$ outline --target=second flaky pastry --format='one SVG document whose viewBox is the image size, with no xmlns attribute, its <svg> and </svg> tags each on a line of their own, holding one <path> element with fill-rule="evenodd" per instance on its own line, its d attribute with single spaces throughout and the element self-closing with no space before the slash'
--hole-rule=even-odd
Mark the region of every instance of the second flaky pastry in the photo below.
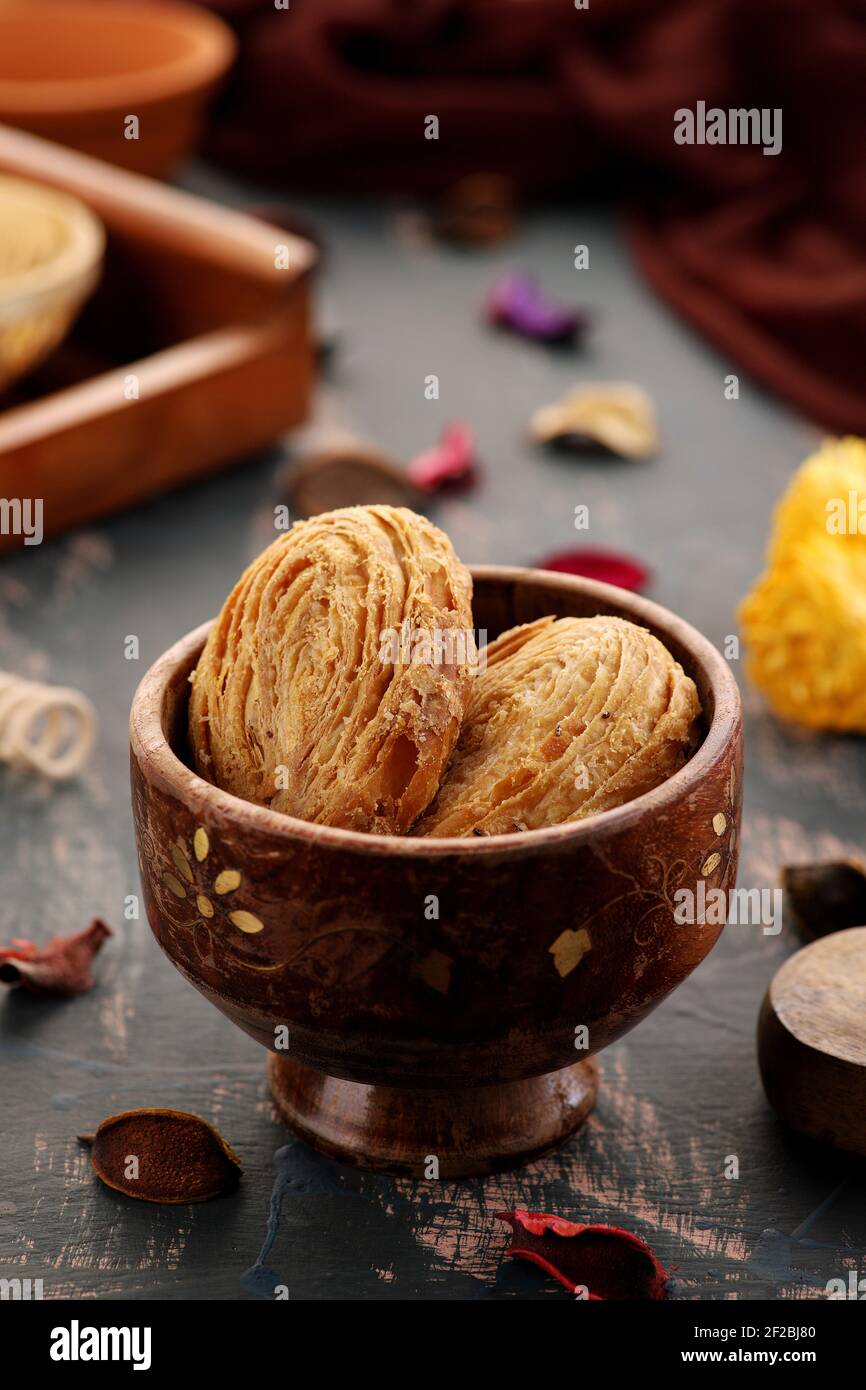
<svg viewBox="0 0 866 1390">
<path fill-rule="evenodd" d="M 618 618 L 601 616 L 588 619 L 547 617 L 504 633 L 486 649 L 486 669 L 477 676 L 461 736 L 439 796 L 413 832 L 423 836 L 492 835 L 535 829 L 576 820 L 625 803 L 661 784 L 683 764 L 699 742 L 700 705 L 695 685 L 661 643 L 645 629 Z"/>
<path fill-rule="evenodd" d="M 189 733 L 197 771 L 227 792 L 309 821 L 378 833 L 405 833 L 434 798 L 459 732 L 470 692 L 471 670 L 460 641 L 443 646 L 442 635 L 472 634 L 471 579 L 445 535 L 427 520 L 406 509 L 372 505 L 323 514 L 297 525 L 263 552 L 242 575 L 210 633 L 193 678 Z"/>
</svg>

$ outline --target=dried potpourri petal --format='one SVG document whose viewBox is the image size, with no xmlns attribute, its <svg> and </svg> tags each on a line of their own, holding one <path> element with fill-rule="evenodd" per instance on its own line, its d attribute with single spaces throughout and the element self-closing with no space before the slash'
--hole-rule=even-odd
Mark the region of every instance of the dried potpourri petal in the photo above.
<svg viewBox="0 0 866 1390">
<path fill-rule="evenodd" d="M 129 1197 L 157 1203 L 170 1204 L 204 1201 L 230 1192 L 237 1186 L 242 1170 L 238 1157 L 215 1129 L 195 1115 L 170 1109 L 149 1108 L 122 1112 L 103 1121 L 94 1135 L 79 1135 L 80 1142 L 91 1145 L 91 1158 L 94 1170 L 103 1183 Z"/>
<path fill-rule="evenodd" d="M 656 453 L 660 442 L 654 408 L 650 397 L 640 388 L 629 383 L 599 384 L 581 385 L 573 388 L 557 402 L 540 408 L 533 415 L 530 424 L 530 433 L 537 442 L 599 445 L 612 453 L 626 458 L 645 459 Z"/>
<path fill-rule="evenodd" d="M 650 581 L 650 573 L 640 562 L 622 553 L 601 549 L 581 548 L 552 554 L 536 562 L 534 568 L 578 575 L 633 591 L 642 591 Z"/>
<path fill-rule="evenodd" d="M 629 1232 L 613 1226 L 577 1224 L 554 1215 L 517 1210 L 496 1213 L 497 1218 L 511 1226 L 513 1234 L 506 1255 L 533 1263 L 552 1275 L 572 1293 L 586 1289 L 588 1300 L 662 1300 L 669 1276 L 647 1244 Z"/>
<path fill-rule="evenodd" d="M 294 516 L 306 518 L 347 507 L 378 504 L 419 510 L 428 495 L 444 487 L 469 484 L 475 476 L 477 465 L 473 432 L 468 425 L 456 421 L 445 428 L 437 444 L 419 455 L 405 468 L 386 452 L 351 436 L 335 437 L 286 467 L 280 479 L 280 488 L 289 500 Z"/>
<path fill-rule="evenodd" d="M 474 435 L 470 427 L 463 422 L 454 422 L 444 428 L 437 445 L 419 455 L 409 463 L 407 471 L 410 481 L 418 488 L 428 492 L 456 484 L 467 484 L 473 480 L 477 466 Z"/>
<path fill-rule="evenodd" d="M 25 940 L 16 939 L 11 947 L 0 950 L 0 983 L 13 987 L 20 987 L 32 994 L 59 997 L 69 997 L 89 991 L 94 982 L 91 971 L 92 960 L 106 939 L 112 935 L 110 927 L 99 918 L 94 918 L 87 929 L 71 937 L 54 937 L 43 949 Z"/>
<path fill-rule="evenodd" d="M 516 220 L 516 186 L 511 179 L 495 173 L 479 173 L 461 178 L 446 191 L 434 217 L 433 226 L 437 235 L 443 239 L 470 245 L 490 245 L 506 240 L 513 234 Z"/>
<path fill-rule="evenodd" d="M 577 332 L 586 328 L 588 321 L 586 315 L 575 309 L 561 304 L 544 294 L 535 278 L 525 273 L 510 272 L 498 277 L 488 295 L 484 311 L 486 319 L 492 324 L 509 329 L 527 338 L 544 342 L 565 343 L 573 340 Z"/>
<path fill-rule="evenodd" d="M 866 869 L 856 861 L 840 861 L 783 867 L 782 884 L 787 896 L 787 910 L 799 932 L 811 938 L 815 938 L 853 927 L 866 925 Z"/>
</svg>

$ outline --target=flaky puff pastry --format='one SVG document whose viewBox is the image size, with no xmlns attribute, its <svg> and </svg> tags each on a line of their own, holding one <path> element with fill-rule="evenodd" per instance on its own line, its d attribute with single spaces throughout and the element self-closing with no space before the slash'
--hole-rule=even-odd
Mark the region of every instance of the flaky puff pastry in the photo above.
<svg viewBox="0 0 866 1390">
<path fill-rule="evenodd" d="M 303 521 L 265 550 L 242 575 L 211 631 L 194 675 L 190 708 L 191 741 L 197 771 L 218 786 L 248 800 L 309 821 L 377 833 L 405 833 L 434 797 L 456 740 L 470 693 L 471 667 L 450 658 L 464 654 L 459 641 L 435 644 L 434 633 L 471 633 L 471 578 L 444 534 L 422 517 L 404 508 L 373 506 L 341 509 Z M 395 632 L 410 640 L 385 640 Z"/>
<path fill-rule="evenodd" d="M 424 836 L 493 835 L 569 822 L 620 805 L 660 784 L 682 765 L 698 742 L 700 705 L 695 685 L 658 639 L 645 630 L 619 618 L 599 616 L 589 619 L 547 617 L 504 633 L 486 649 L 486 668 L 475 679 L 472 699 L 452 762 L 438 797 L 413 833 Z"/>
</svg>

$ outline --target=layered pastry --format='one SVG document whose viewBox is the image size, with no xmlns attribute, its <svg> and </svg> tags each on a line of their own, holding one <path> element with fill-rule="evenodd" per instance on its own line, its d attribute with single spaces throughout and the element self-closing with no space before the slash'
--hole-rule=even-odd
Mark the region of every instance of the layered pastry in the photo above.
<svg viewBox="0 0 866 1390">
<path fill-rule="evenodd" d="M 313 822 L 377 833 L 406 833 L 436 795 L 460 730 L 472 686 L 471 652 L 461 637 L 472 631 L 471 578 L 445 535 L 425 519 L 404 508 L 370 506 L 341 509 L 301 522 L 262 553 L 243 574 L 213 626 L 192 679 L 190 736 L 196 771 L 220 787 L 250 801 Z"/>
<path fill-rule="evenodd" d="M 546 617 L 504 633 L 486 649 L 486 668 L 476 676 L 471 700 L 455 752 L 438 797 L 412 833 L 423 836 L 496 835 L 572 822 L 627 802 L 664 782 L 685 762 L 699 741 L 700 705 L 695 685 L 661 642 L 644 629 L 620 618 L 601 616 L 586 619 Z"/>
</svg>

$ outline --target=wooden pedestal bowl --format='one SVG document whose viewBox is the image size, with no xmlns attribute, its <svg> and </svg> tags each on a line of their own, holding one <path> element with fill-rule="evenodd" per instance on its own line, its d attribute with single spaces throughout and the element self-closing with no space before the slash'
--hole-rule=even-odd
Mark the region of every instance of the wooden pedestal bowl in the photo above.
<svg viewBox="0 0 866 1390">
<path fill-rule="evenodd" d="M 581 1124 L 593 1106 L 597 1083 L 594 1055 L 637 1024 L 697 966 L 715 943 L 720 927 L 677 922 L 678 889 L 734 887 L 739 833 L 742 741 L 738 690 L 724 659 L 698 632 L 665 610 L 622 589 L 548 572 L 484 566 L 475 571 L 475 622 L 490 636 L 545 614 L 588 616 L 604 611 L 652 629 L 696 680 L 705 714 L 705 739 L 691 760 L 662 786 L 623 806 L 574 824 L 489 838 L 431 839 L 384 837 L 307 823 L 240 800 L 202 780 L 190 769 L 186 733 L 189 681 L 209 625 L 186 636 L 160 658 L 140 683 L 131 714 L 132 799 L 147 918 L 160 945 L 182 974 L 236 1024 L 271 1050 L 268 1071 L 273 1098 L 286 1123 L 315 1147 L 350 1163 L 404 1175 L 457 1177 L 513 1166 L 554 1146 Z"/>
</svg>

